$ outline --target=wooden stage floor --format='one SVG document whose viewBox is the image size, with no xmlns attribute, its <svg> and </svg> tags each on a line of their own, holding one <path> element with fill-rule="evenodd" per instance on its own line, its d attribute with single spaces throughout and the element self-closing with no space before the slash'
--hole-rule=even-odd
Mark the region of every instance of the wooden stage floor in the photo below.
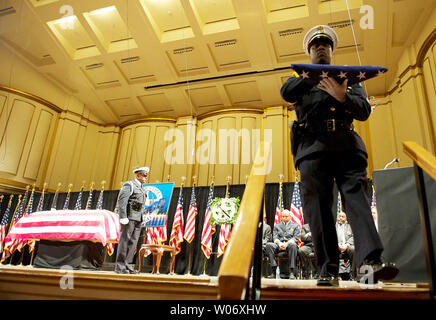
<svg viewBox="0 0 436 320">
<path fill-rule="evenodd" d="M 142 273 L 133 275 L 117 274 L 111 271 L 62 270 L 37 268 L 26 266 L 0 265 L 0 299 L 86 299 L 90 300 L 99 299 L 134 300 L 216 300 L 218 296 L 218 278 L 211 276 L 175 275 Z M 260 300 L 426 300 L 430 299 L 429 290 L 426 284 L 379 283 L 373 287 L 361 286 L 357 281 L 340 281 L 339 287 L 334 288 L 316 286 L 316 280 L 300 280 L 268 279 L 262 278 Z"/>
</svg>

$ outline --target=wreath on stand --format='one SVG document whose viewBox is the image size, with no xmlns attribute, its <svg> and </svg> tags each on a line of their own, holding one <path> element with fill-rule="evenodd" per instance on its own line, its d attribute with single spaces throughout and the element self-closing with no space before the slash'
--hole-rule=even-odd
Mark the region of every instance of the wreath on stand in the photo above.
<svg viewBox="0 0 436 320">
<path fill-rule="evenodd" d="M 238 211 L 240 203 L 239 197 L 234 197 L 230 198 L 214 198 L 211 204 L 211 224 L 213 225 L 234 224 L 236 221 Z"/>
</svg>

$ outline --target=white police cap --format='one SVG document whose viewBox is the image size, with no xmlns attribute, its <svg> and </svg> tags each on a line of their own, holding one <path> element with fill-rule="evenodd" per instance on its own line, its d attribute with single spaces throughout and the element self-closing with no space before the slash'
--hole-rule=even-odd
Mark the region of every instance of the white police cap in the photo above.
<svg viewBox="0 0 436 320">
<path fill-rule="evenodd" d="M 149 172 L 149 167 L 144 166 L 144 167 L 137 168 L 133 170 L 133 172 L 134 174 L 139 173 L 145 175 L 147 175 Z"/>
<path fill-rule="evenodd" d="M 303 40 L 303 48 L 305 52 L 309 55 L 309 48 L 312 41 L 319 38 L 326 38 L 330 40 L 332 45 L 332 50 L 333 52 L 336 48 L 338 43 L 338 38 L 336 32 L 330 27 L 326 25 L 317 25 L 309 30 L 306 34 Z"/>
</svg>

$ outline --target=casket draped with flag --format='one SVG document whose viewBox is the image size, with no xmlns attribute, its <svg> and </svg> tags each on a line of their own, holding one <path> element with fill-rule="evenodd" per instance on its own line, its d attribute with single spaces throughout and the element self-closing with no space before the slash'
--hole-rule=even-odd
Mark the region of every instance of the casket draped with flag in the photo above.
<svg viewBox="0 0 436 320">
<path fill-rule="evenodd" d="M 3 260 L 13 253 L 18 242 L 24 240 L 38 240 L 42 239 L 63 241 L 68 240 L 87 240 L 96 242 L 100 242 L 103 246 L 110 242 L 118 242 L 120 233 L 120 226 L 118 216 L 112 212 L 105 210 L 82 210 L 78 211 L 72 210 L 58 210 L 56 211 L 46 211 L 38 212 L 22 217 L 11 229 L 5 240 L 5 248 Z"/>
<path fill-rule="evenodd" d="M 365 65 L 367 66 L 354 66 L 338 65 L 316 64 L 292 64 L 291 67 L 294 71 L 298 73 L 301 78 L 307 82 L 315 86 L 324 78 L 330 77 L 335 79 L 341 85 L 345 79 L 348 79 L 348 87 L 353 85 L 386 73 L 389 69 L 382 67 Z"/>
</svg>

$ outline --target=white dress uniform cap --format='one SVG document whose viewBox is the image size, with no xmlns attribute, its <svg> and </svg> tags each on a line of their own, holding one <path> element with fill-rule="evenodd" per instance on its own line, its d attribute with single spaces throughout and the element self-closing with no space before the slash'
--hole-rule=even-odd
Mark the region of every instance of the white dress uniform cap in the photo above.
<svg viewBox="0 0 436 320">
<path fill-rule="evenodd" d="M 317 25 L 309 30 L 306 34 L 303 40 L 303 48 L 305 52 L 309 55 L 309 46 L 311 42 L 315 39 L 322 37 L 324 37 L 328 39 L 332 42 L 332 50 L 333 52 L 336 48 L 338 43 L 338 37 L 336 33 L 331 27 L 324 25 Z"/>
<path fill-rule="evenodd" d="M 149 171 L 149 167 L 145 167 L 147 166 L 143 167 L 142 167 L 134 169 L 133 172 L 134 174 L 138 173 L 142 174 L 147 175 Z"/>
</svg>

